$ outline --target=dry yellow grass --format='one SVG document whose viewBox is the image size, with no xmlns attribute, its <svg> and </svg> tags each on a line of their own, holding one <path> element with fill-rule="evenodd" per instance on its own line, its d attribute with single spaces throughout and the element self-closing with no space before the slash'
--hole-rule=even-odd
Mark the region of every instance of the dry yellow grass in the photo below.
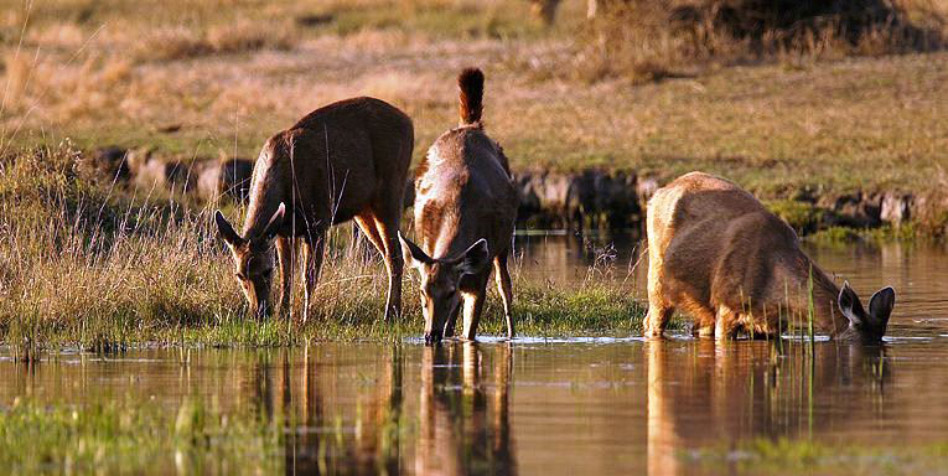
<svg viewBox="0 0 948 476">
<path fill-rule="evenodd" d="M 866 56 L 935 50 L 944 45 L 948 3 L 941 0 L 902 0 L 898 1 L 854 0 L 835 2 L 816 0 L 679 0 L 660 2 L 637 0 L 604 1 L 599 15 L 584 28 L 583 67 L 562 72 L 589 81 L 619 75 L 643 82 L 684 74 L 689 75 L 716 65 L 779 60 L 785 62 L 820 59 L 837 59 L 853 55 Z"/>
<path fill-rule="evenodd" d="M 805 186 L 844 189 L 867 187 L 917 187 L 939 167 L 945 167 L 948 127 L 944 120 L 946 57 L 945 52 L 824 61 L 792 56 L 779 63 L 711 69 L 693 77 L 672 78 L 636 85 L 638 79 L 620 76 L 587 83 L 554 72 L 582 68 L 586 63 L 569 29 L 544 30 L 529 19 L 529 2 L 419 0 L 410 2 L 370 0 L 304 5 L 289 2 L 201 1 L 185 12 L 182 2 L 157 2 L 151 16 L 134 15 L 124 2 L 87 3 L 71 0 L 37 3 L 18 50 L 16 38 L 25 16 L 17 7 L 2 15 L 5 101 L 0 123 L 0 147 L 53 143 L 67 135 L 83 148 L 112 144 L 152 147 L 182 156 L 215 156 L 223 150 L 253 157 L 264 138 L 327 102 L 358 95 L 375 95 L 405 109 L 415 120 L 419 156 L 439 133 L 456 122 L 454 74 L 462 67 L 476 64 L 487 70 L 487 127 L 506 147 L 515 168 L 536 167 L 566 170 L 590 166 L 630 168 L 667 177 L 696 167 L 728 175 L 759 191 L 781 192 Z M 559 22 L 582 21 L 583 1 L 563 2 Z M 645 65 L 658 76 L 663 75 L 663 64 Z M 932 0 L 932 8 L 944 9 L 948 2 Z M 316 16 L 316 27 L 298 20 Z M 495 38 L 490 32 L 515 32 Z"/>
</svg>

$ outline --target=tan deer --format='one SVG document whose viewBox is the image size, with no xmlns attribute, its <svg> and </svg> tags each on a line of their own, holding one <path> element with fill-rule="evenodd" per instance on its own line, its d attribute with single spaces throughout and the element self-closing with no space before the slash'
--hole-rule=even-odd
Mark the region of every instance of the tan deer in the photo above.
<svg viewBox="0 0 948 476">
<path fill-rule="evenodd" d="M 810 287 L 812 282 L 813 320 L 816 330 L 836 338 L 880 342 L 896 299 L 892 287 L 883 288 L 870 298 L 868 312 L 847 282 L 841 288 L 801 250 L 798 238 L 790 227 L 770 212 L 753 196 L 728 180 L 693 171 L 656 192 L 648 206 L 647 229 L 649 255 L 648 288 L 649 309 L 644 324 L 646 337 L 660 337 L 672 312 L 678 307 L 692 315 L 697 333 L 707 336 L 713 333 L 719 339 L 729 338 L 742 328 L 752 334 L 774 334 L 780 331 L 781 316 L 795 316 L 807 322 L 811 300 Z"/>
<path fill-rule="evenodd" d="M 503 302 L 509 338 L 515 334 L 511 312 L 512 288 L 507 262 L 511 248 L 518 201 L 507 159 L 499 145 L 487 136 L 481 123 L 484 76 L 479 69 L 466 69 L 458 78 L 460 93 L 460 126 L 444 133 L 432 145 L 417 172 L 414 212 L 415 231 L 421 243 L 421 248 L 400 235 L 405 261 L 418 270 L 421 277 L 421 300 L 425 323 L 425 343 L 438 343 L 443 336 L 453 336 L 457 315 L 462 304 L 464 317 L 463 338 L 473 340 L 483 308 L 492 263 Z"/>
<path fill-rule="evenodd" d="M 242 235 L 238 234 L 218 210 L 216 220 L 220 233 L 232 252 L 237 279 L 253 310 L 261 316 L 271 311 L 269 301 L 273 262 L 270 242 L 276 237 L 276 250 L 281 273 L 281 309 L 288 309 L 292 290 L 293 252 L 298 237 L 302 243 L 305 272 L 305 295 L 303 317 L 305 322 L 311 294 L 316 286 L 321 266 L 326 232 L 330 226 L 353 219 L 383 256 L 389 279 L 385 316 L 387 320 L 399 314 L 401 306 L 401 279 L 403 262 L 397 238 L 402 208 L 402 202 L 414 141 L 413 125 L 409 117 L 393 106 L 377 99 L 363 97 L 338 102 L 316 110 L 292 126 L 267 140 L 254 167 L 251 184 L 250 201 Z"/>
</svg>

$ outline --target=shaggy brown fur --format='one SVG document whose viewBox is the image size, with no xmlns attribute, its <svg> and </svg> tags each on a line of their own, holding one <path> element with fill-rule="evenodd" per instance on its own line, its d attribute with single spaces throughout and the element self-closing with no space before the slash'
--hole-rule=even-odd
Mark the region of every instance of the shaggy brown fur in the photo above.
<svg viewBox="0 0 948 476">
<path fill-rule="evenodd" d="M 420 167 L 421 172 L 416 181 L 415 228 L 421 247 L 403 238 L 402 244 L 405 257 L 421 274 L 422 305 L 426 322 L 425 333 L 427 342 L 436 342 L 444 336 L 453 336 L 456 318 L 462 303 L 464 310 L 463 338 L 474 339 L 486 295 L 486 288 L 491 270 L 487 263 L 493 261 L 498 287 L 503 298 L 509 337 L 514 333 L 511 311 L 512 289 L 507 260 L 511 247 L 518 200 L 508 162 L 500 146 L 486 135 L 479 120 L 483 77 L 479 70 L 466 70 L 459 77 L 462 126 L 445 132 L 432 146 Z"/>
<path fill-rule="evenodd" d="M 804 254 L 792 229 L 762 206 L 754 197 L 731 182 L 699 172 L 694 172 L 683 176 L 658 191 L 649 202 L 647 228 L 650 263 L 648 277 L 649 309 L 645 324 L 647 337 L 660 337 L 674 308 L 681 308 L 695 318 L 695 330 L 704 335 L 715 334 L 718 339 L 728 338 L 742 327 L 752 334 L 773 334 L 779 332 L 782 316 L 789 315 L 801 323 L 807 319 L 810 300 L 808 289 L 812 278 L 813 289 L 814 321 L 817 329 L 832 336 L 877 341 L 883 336 L 895 297 L 892 288 L 885 288 L 872 297 L 868 313 L 863 309 L 858 297 L 847 284 L 840 290 L 829 276 Z"/>
<path fill-rule="evenodd" d="M 414 143 L 414 135 L 412 121 L 397 108 L 377 99 L 362 97 L 334 103 L 310 113 L 290 128 L 275 135 L 266 142 L 254 167 L 248 212 L 240 237 L 218 211 L 217 221 L 221 234 L 233 252 L 238 279 L 253 308 L 260 313 L 267 313 L 272 266 L 269 250 L 270 239 L 275 238 L 282 279 L 281 308 L 287 309 L 292 289 L 293 251 L 298 239 L 302 244 L 306 278 L 304 317 L 320 271 L 326 231 L 332 225 L 355 219 L 362 231 L 383 255 L 389 277 L 389 287 L 385 315 L 388 320 L 400 312 L 402 260 L 397 238 L 402 208 L 402 201 Z"/>
</svg>

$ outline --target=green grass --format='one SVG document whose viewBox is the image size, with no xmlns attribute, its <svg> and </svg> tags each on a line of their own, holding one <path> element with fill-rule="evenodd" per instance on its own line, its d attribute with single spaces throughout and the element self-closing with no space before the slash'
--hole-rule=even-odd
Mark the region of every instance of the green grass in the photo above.
<svg viewBox="0 0 948 476">
<path fill-rule="evenodd" d="M 246 414 L 225 414 L 214 406 L 195 399 L 184 400 L 178 408 L 169 410 L 153 403 L 118 398 L 103 403 L 42 405 L 27 398 L 17 398 L 11 405 L 0 407 L 0 466 L 12 474 L 112 473 L 135 474 L 146 472 L 229 473 L 249 474 L 282 472 L 283 459 L 275 457 L 283 451 L 284 430 L 279 416 L 269 421 Z"/>
<path fill-rule="evenodd" d="M 904 446 L 894 445 L 853 443 L 837 444 L 807 440 L 794 440 L 782 438 L 777 440 L 761 439 L 742 442 L 733 447 L 704 449 L 690 455 L 681 455 L 686 461 L 739 474 L 908 474 L 939 473 L 948 463 L 948 442 L 938 442 Z"/>
<path fill-rule="evenodd" d="M 920 241 L 937 241 L 941 237 L 932 235 L 928 231 L 920 230 L 915 223 L 908 223 L 897 227 L 888 225 L 877 228 L 863 229 L 856 229 L 839 226 L 832 226 L 818 231 L 805 237 L 805 240 L 822 245 L 837 246 L 844 246 L 859 242 L 880 243 L 897 241 L 905 243 Z"/>
<path fill-rule="evenodd" d="M 766 202 L 765 205 L 770 211 L 785 221 L 799 234 L 808 234 L 817 230 L 824 221 L 826 216 L 829 212 L 816 206 L 808 202 L 785 199 L 786 200 L 775 200 Z"/>
</svg>

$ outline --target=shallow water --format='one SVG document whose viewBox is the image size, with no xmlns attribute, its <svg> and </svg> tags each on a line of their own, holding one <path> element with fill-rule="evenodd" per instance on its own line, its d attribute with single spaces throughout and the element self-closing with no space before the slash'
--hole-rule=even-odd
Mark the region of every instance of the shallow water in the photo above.
<svg viewBox="0 0 948 476">
<path fill-rule="evenodd" d="M 848 280 L 866 304 L 873 292 L 885 286 L 893 286 L 897 293 L 897 304 L 890 321 L 889 334 L 905 336 L 929 336 L 948 333 L 948 245 L 887 243 L 883 244 L 862 243 L 845 245 L 822 245 L 806 244 L 805 250 L 826 271 L 833 274 L 839 283 Z M 609 279 L 625 283 L 631 291 L 644 300 L 648 262 L 646 256 L 641 256 L 641 243 L 622 237 L 581 237 L 565 234 L 548 236 L 518 236 L 517 243 L 522 256 L 519 262 L 521 275 L 530 279 L 542 279 L 561 286 L 576 286 L 588 279 Z"/>
<path fill-rule="evenodd" d="M 948 442 L 948 297 L 943 284 L 948 276 L 948 258 L 943 248 L 890 246 L 812 249 L 820 263 L 847 279 L 863 294 L 889 283 L 900 292 L 889 339 L 882 349 L 817 341 L 810 355 L 806 345 L 786 339 L 778 350 L 773 343 L 738 341 L 723 345 L 680 337 L 649 343 L 637 338 L 582 337 L 551 339 L 524 336 L 510 343 L 487 337 L 478 343 L 451 343 L 428 349 L 415 338 L 396 344 L 358 343 L 320 343 L 296 350 L 134 350 L 114 359 L 67 353 L 30 368 L 0 359 L 0 406 L 22 396 L 41 402 L 76 404 L 123 398 L 176 411 L 187 398 L 211 402 L 227 413 L 286 422 L 286 439 L 276 457 L 287 472 L 318 472 L 604 474 L 648 472 L 652 474 L 741 472 L 741 444 L 763 438 L 814 441 L 821 445 L 884 447 L 898 450 Z M 525 242 L 521 273 L 569 286 L 581 283 L 593 258 L 562 237 Z M 623 280 L 631 285 L 644 266 L 629 275 L 626 265 L 636 253 L 620 246 L 612 269 L 601 266 L 596 278 Z M 154 472 L 174 472 L 173 455 L 156 455 Z M 726 455 L 721 461 L 703 456 L 702 450 Z"/>
</svg>

